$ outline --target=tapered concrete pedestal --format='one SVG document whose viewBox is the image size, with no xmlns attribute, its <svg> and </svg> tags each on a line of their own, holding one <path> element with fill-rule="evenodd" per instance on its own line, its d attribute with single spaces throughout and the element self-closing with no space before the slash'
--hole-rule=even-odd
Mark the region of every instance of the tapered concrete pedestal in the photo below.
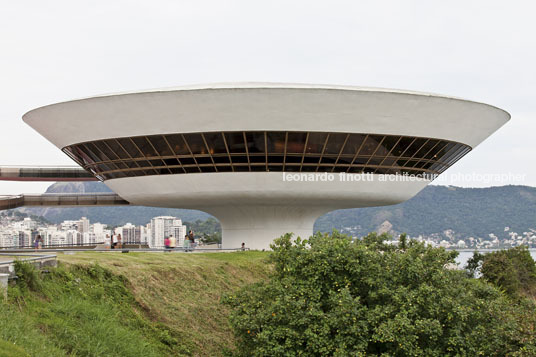
<svg viewBox="0 0 536 357">
<path fill-rule="evenodd" d="M 313 226 L 316 219 L 327 211 L 323 208 L 296 206 L 236 206 L 232 207 L 210 208 L 206 211 L 218 218 L 222 226 L 222 248 L 239 248 L 243 242 L 247 248 L 254 249 L 268 249 L 273 240 L 287 233 L 293 233 L 294 237 L 309 238 L 313 233 Z"/>
</svg>

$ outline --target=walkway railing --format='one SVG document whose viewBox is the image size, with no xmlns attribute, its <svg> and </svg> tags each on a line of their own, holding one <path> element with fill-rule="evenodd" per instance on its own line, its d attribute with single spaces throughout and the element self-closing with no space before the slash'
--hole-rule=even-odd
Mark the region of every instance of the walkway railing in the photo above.
<svg viewBox="0 0 536 357">
<path fill-rule="evenodd" d="M 11 252 L 9 253 L 0 253 L 0 258 L 5 257 L 9 259 L 0 260 L 0 273 L 5 274 L 14 275 L 14 263 L 17 261 L 21 261 L 30 263 L 35 264 L 37 268 L 42 268 L 46 266 L 57 266 L 57 256 L 49 254 L 23 253 L 19 253 Z"/>
<path fill-rule="evenodd" d="M 33 252 L 36 254 L 40 253 L 61 252 L 112 252 L 124 253 L 129 252 L 162 252 L 169 253 L 173 252 L 177 253 L 186 252 L 224 252 L 245 251 L 249 251 L 251 248 L 224 248 L 205 246 L 197 246 L 194 248 L 186 248 L 182 247 L 170 248 L 158 247 L 150 248 L 143 244 L 131 244 L 113 248 L 111 247 L 105 247 L 104 244 L 98 244 L 96 245 L 89 245 L 83 246 L 67 245 L 51 247 L 50 246 L 37 250 L 33 248 L 8 247 L 0 248 L 0 254 L 9 255 L 15 253 L 26 253 Z"/>
<path fill-rule="evenodd" d="M 21 166 L 17 167 L 13 166 L 0 166 L 0 180 L 11 181 L 96 181 L 97 179 L 94 175 L 80 167 L 74 166 L 55 167 L 39 166 Z"/>
<path fill-rule="evenodd" d="M 128 205 L 130 203 L 114 193 L 89 193 L 87 194 L 26 194 L 15 196 L 0 196 L 0 210 L 5 210 L 25 206 L 105 206 Z"/>
</svg>

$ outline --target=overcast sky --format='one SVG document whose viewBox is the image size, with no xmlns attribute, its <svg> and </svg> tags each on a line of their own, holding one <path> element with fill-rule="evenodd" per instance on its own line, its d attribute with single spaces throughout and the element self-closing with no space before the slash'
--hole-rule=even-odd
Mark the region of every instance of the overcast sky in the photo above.
<svg viewBox="0 0 536 357">
<path fill-rule="evenodd" d="M 0 165 L 68 165 L 74 163 L 58 149 L 22 122 L 21 117 L 28 110 L 47 104 L 105 93 L 203 83 L 249 81 L 337 84 L 394 88 L 440 93 L 488 103 L 507 110 L 512 116 L 511 121 L 446 172 L 436 183 L 480 187 L 509 184 L 536 185 L 536 144 L 535 140 L 536 90 L 536 7 L 532 1 L 313 1 L 254 1 L 178 1 L 18 1 L 0 0 Z M 0 182 L 0 194 L 42 192 L 49 184 Z M 458 180 L 458 174 L 471 175 L 509 174 L 525 176 L 506 180 Z"/>
</svg>

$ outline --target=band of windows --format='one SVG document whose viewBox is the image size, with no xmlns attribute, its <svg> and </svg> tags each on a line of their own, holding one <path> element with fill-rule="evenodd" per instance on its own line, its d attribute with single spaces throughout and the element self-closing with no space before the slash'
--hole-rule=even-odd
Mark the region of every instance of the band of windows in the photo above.
<svg viewBox="0 0 536 357">
<path fill-rule="evenodd" d="M 101 180 L 136 176 L 218 172 L 270 171 L 281 172 L 334 172 L 392 174 L 422 174 L 435 175 L 440 174 L 471 150 L 469 146 L 459 143 L 440 139 L 390 135 L 318 132 L 242 131 L 244 132 L 215 132 L 155 135 L 107 139 L 76 144 L 66 147 L 62 150 L 84 168 Z"/>
</svg>

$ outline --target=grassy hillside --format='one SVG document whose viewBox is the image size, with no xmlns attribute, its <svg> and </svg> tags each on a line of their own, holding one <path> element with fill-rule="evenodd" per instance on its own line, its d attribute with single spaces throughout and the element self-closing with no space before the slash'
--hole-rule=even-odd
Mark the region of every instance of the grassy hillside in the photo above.
<svg viewBox="0 0 536 357">
<path fill-rule="evenodd" d="M 265 278 L 269 268 L 264 261 L 267 253 L 257 252 L 215 253 L 211 254 L 115 253 L 100 254 L 91 252 L 59 256 L 60 266 L 47 274 L 37 274 L 24 266 L 19 274 L 21 278 L 16 288 L 10 288 L 9 301 L 0 304 L 0 346 L 13 349 L 13 354 L 37 356 L 92 355 L 143 356 L 176 355 L 211 356 L 221 355 L 223 350 L 234 347 L 234 340 L 227 321 L 228 309 L 219 302 L 222 295 L 236 290 L 243 285 Z"/>
</svg>

